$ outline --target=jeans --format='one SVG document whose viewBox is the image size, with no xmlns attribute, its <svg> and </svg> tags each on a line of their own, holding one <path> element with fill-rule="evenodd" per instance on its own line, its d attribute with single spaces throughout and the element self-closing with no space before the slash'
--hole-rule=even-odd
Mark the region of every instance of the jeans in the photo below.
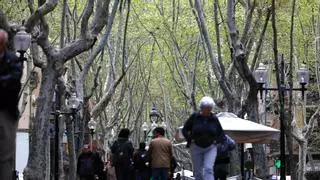
<svg viewBox="0 0 320 180">
<path fill-rule="evenodd" d="M 206 148 L 201 148 L 194 144 L 191 144 L 191 156 L 193 165 L 195 180 L 214 180 L 214 173 L 213 169 L 217 154 L 217 149 L 216 145 L 212 145 Z"/>
<path fill-rule="evenodd" d="M 168 180 L 169 176 L 169 168 L 153 168 L 152 171 L 152 180 Z"/>
</svg>

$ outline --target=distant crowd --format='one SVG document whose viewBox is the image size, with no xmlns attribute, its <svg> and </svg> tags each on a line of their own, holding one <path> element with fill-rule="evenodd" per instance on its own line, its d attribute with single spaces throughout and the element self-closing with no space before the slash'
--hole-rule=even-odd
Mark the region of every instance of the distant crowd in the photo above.
<svg viewBox="0 0 320 180">
<path fill-rule="evenodd" d="M 78 162 L 77 172 L 81 180 L 93 180 L 97 179 L 102 180 L 108 179 L 113 180 L 162 180 L 185 179 L 178 173 L 174 178 L 174 173 L 178 163 L 173 155 L 173 145 L 165 136 L 165 128 L 158 127 L 153 130 L 153 139 L 147 147 L 146 142 L 141 142 L 138 149 L 135 150 L 132 143 L 129 139 L 130 133 L 130 129 L 121 129 L 117 140 L 112 144 L 111 149 L 112 156 L 106 164 L 103 163 L 98 153 L 89 150 L 88 145 L 85 145 L 82 153 L 79 157 Z M 187 142 L 187 148 L 190 148 L 192 164 L 193 164 L 193 179 L 198 180 L 225 180 L 228 174 L 227 167 L 230 161 L 227 153 L 235 148 L 235 142 L 228 136 L 224 132 L 217 117 L 212 112 L 215 105 L 211 97 L 205 97 L 201 99 L 199 107 L 200 111 L 192 114 L 185 123 L 182 132 Z"/>
<path fill-rule="evenodd" d="M 99 153 L 91 151 L 88 145 L 85 145 L 83 150 L 78 159 L 77 172 L 81 180 L 93 180 L 97 179 L 102 180 L 109 179 L 116 180 L 146 180 L 155 179 L 164 180 L 173 179 L 173 173 L 177 166 L 176 161 L 172 153 L 172 144 L 165 136 L 165 130 L 161 127 L 154 128 L 154 138 L 147 148 L 145 142 L 141 142 L 138 149 L 135 150 L 132 143 L 129 139 L 130 133 L 129 129 L 122 129 L 119 134 L 117 139 L 111 147 L 111 151 L 112 155 L 109 161 L 104 165 Z"/>
</svg>

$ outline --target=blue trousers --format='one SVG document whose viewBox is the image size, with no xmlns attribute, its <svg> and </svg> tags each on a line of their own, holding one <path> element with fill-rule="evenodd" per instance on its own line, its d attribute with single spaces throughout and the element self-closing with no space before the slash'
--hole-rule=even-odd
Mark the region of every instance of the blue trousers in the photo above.
<svg viewBox="0 0 320 180">
<path fill-rule="evenodd" d="M 169 176 L 169 168 L 153 168 L 152 171 L 152 180 L 168 180 Z"/>
<path fill-rule="evenodd" d="M 192 144 L 191 147 L 191 155 L 193 166 L 195 180 L 214 180 L 214 173 L 213 169 L 217 154 L 217 149 L 216 145 L 212 145 L 206 148 L 202 148 L 194 144 Z"/>
</svg>

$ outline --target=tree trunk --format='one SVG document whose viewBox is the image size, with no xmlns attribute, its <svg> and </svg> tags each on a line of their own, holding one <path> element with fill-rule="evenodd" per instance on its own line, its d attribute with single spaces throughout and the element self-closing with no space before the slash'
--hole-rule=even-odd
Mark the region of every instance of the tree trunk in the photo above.
<svg viewBox="0 0 320 180">
<path fill-rule="evenodd" d="M 74 124 L 75 120 L 71 117 L 70 118 L 66 118 L 67 134 L 68 147 L 69 155 L 69 171 L 68 169 L 69 174 L 68 176 L 70 180 L 75 180 L 76 178 L 76 163 L 77 157 L 75 149 L 75 145 L 74 130 Z"/>
<path fill-rule="evenodd" d="M 42 74 L 41 86 L 39 96 L 37 102 L 37 106 L 36 115 L 31 127 L 30 132 L 30 136 L 29 157 L 27 166 L 24 171 L 24 179 L 29 180 L 45 180 L 48 175 L 45 171 L 48 165 L 49 160 L 48 160 L 46 155 L 47 147 L 49 144 L 48 138 L 49 136 L 48 130 L 49 122 L 48 118 L 50 114 L 52 99 L 54 92 L 54 87 L 56 79 L 56 73 L 53 68 L 54 64 L 51 60 L 46 69 L 43 69 Z"/>
<path fill-rule="evenodd" d="M 302 140 L 304 141 L 299 142 L 299 164 L 298 169 L 299 167 L 298 172 L 298 180 L 303 180 L 305 179 L 304 175 L 306 170 L 306 162 L 307 152 L 308 144 L 307 140 Z"/>
</svg>

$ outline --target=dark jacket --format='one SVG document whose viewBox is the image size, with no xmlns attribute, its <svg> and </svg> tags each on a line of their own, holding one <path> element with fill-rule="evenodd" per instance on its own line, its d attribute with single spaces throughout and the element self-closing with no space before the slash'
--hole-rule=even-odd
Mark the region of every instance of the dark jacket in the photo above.
<svg viewBox="0 0 320 180">
<path fill-rule="evenodd" d="M 18 58 L 14 53 L 7 51 L 5 51 L 3 56 L 0 60 L 0 100 L 1 98 L 0 105 L 0 110 L 5 111 L 6 111 L 16 120 L 18 120 L 19 113 L 18 109 L 19 95 L 21 87 L 21 85 L 20 81 L 22 76 L 23 66 L 23 62 L 20 62 Z"/>
<path fill-rule="evenodd" d="M 148 169 L 149 167 L 145 164 L 147 163 L 149 158 L 148 155 L 148 151 L 144 149 L 139 149 L 134 153 L 133 160 L 135 169 L 140 171 L 144 171 Z"/>
<path fill-rule="evenodd" d="M 212 115 L 206 117 L 201 115 L 200 112 L 196 112 L 191 115 L 184 125 L 182 132 L 185 138 L 187 139 L 188 143 L 193 142 L 198 146 L 204 148 L 208 147 L 211 145 L 215 143 L 219 143 L 223 141 L 224 133 L 224 132 L 218 119 L 214 114 L 210 114 Z"/>
<path fill-rule="evenodd" d="M 113 144 L 111 148 L 111 152 L 113 155 L 113 160 L 112 158 L 114 165 L 120 164 L 123 165 L 131 166 L 133 155 L 134 149 L 132 143 L 126 138 L 118 138 Z M 126 162 L 119 162 L 119 160 L 120 159 L 118 154 L 120 150 L 125 152 L 120 152 L 123 153 L 125 157 L 124 160 Z M 123 161 L 123 159 L 120 160 L 121 161 Z"/>
<path fill-rule="evenodd" d="M 83 152 L 79 155 L 77 165 L 77 173 L 78 173 L 80 177 L 87 177 L 92 176 L 92 177 L 96 174 L 96 170 L 97 164 L 96 159 L 94 155 L 91 151 L 87 152 Z"/>
</svg>

